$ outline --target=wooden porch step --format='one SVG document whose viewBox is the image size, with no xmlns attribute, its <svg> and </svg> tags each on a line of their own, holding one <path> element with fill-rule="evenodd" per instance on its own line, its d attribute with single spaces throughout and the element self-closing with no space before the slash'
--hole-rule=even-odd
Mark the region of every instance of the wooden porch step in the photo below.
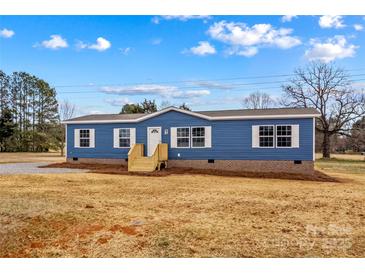
<svg viewBox="0 0 365 274">
<path fill-rule="evenodd" d="M 143 172 L 152 172 L 156 170 L 156 169 L 160 170 L 162 164 L 164 163 L 166 168 L 168 158 L 168 148 L 167 144 L 158 144 L 152 156 L 148 157 L 143 156 L 144 148 L 144 144 L 135 144 L 128 153 L 128 171 Z"/>
<path fill-rule="evenodd" d="M 155 170 L 155 166 L 153 161 L 151 157 L 141 157 L 136 159 L 135 159 L 129 170 L 130 171 L 131 171 L 150 172 Z"/>
</svg>

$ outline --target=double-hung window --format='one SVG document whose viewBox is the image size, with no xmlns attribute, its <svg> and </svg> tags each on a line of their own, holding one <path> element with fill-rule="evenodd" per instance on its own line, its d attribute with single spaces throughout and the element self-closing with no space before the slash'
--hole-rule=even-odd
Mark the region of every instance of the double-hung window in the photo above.
<svg viewBox="0 0 365 274">
<path fill-rule="evenodd" d="M 90 130 L 88 129 L 80 129 L 79 134 L 79 146 L 82 147 L 90 147 Z"/>
<path fill-rule="evenodd" d="M 182 148 L 189 148 L 190 146 L 190 129 L 191 128 L 187 127 L 176 128 L 176 141 L 177 147 Z"/>
<path fill-rule="evenodd" d="M 120 128 L 119 131 L 119 147 L 122 148 L 126 147 L 126 148 L 130 147 L 131 142 L 130 139 L 131 135 L 130 132 L 130 128 Z"/>
<path fill-rule="evenodd" d="M 192 137 L 191 135 L 192 143 L 192 147 L 205 147 L 205 127 L 192 127 Z"/>
<path fill-rule="evenodd" d="M 277 147 L 292 147 L 292 126 L 290 125 L 277 125 L 276 128 L 276 141 Z"/>
<path fill-rule="evenodd" d="M 274 126 L 270 126 L 259 126 L 259 147 L 274 147 Z"/>
</svg>

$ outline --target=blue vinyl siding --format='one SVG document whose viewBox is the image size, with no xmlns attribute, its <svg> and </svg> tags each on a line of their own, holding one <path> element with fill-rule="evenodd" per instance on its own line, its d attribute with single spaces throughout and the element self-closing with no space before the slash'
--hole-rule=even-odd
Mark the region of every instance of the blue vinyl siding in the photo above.
<svg viewBox="0 0 365 274">
<path fill-rule="evenodd" d="M 312 160 L 313 154 L 313 118 L 291 119 L 277 119 L 221 121 L 210 121 L 174 111 L 171 111 L 138 123 L 78 124 L 71 124 L 67 125 L 67 157 L 124 159 L 128 157 L 128 148 L 113 148 L 113 128 L 136 128 L 136 143 L 141 143 L 145 144 L 145 156 L 147 148 L 147 127 L 162 127 L 162 143 L 169 143 L 169 159 L 191 159 L 202 160 L 206 159 L 227 160 Z M 299 124 L 299 148 L 252 148 L 252 125 L 279 125 L 281 124 Z M 170 127 L 183 127 L 186 126 L 212 126 L 212 148 L 170 148 Z M 95 148 L 74 148 L 74 129 L 80 129 L 83 128 L 95 128 Z M 168 134 L 165 136 L 165 129 L 168 129 Z"/>
</svg>

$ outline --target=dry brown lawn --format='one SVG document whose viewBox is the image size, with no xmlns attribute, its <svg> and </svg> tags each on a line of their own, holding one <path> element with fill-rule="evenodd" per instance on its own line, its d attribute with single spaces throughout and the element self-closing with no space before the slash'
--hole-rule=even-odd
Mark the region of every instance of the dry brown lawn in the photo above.
<svg viewBox="0 0 365 274">
<path fill-rule="evenodd" d="M 331 154 L 331 158 L 341 160 L 355 160 L 359 161 L 364 160 L 365 162 L 365 155 L 361 155 L 360 153 L 358 154 Z M 322 158 L 322 154 L 320 153 L 316 153 L 316 159 L 318 159 Z"/>
<path fill-rule="evenodd" d="M 65 157 L 61 157 L 59 152 L 37 153 L 24 152 L 20 153 L 7 153 L 1 152 L 0 155 L 0 164 L 9 163 L 18 163 L 39 162 L 61 162 L 65 160 Z"/>
<path fill-rule="evenodd" d="M 320 161 L 317 165 L 319 169 L 340 179 L 342 183 L 304 181 L 284 179 L 247 178 L 201 175 L 172 175 L 160 177 L 96 174 L 8 175 L 0 177 L 0 257 L 365 257 L 365 161 Z"/>
</svg>

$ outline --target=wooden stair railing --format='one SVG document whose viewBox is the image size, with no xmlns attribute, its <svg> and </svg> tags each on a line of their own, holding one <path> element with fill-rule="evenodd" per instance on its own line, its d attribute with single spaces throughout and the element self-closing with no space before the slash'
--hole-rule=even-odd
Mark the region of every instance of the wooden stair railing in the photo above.
<svg viewBox="0 0 365 274">
<path fill-rule="evenodd" d="M 138 158 L 143 157 L 144 153 L 144 145 L 142 144 L 134 144 L 132 148 L 129 150 L 128 155 L 128 169 L 129 171 L 132 167 L 134 161 Z"/>
<path fill-rule="evenodd" d="M 166 168 L 167 164 L 168 156 L 168 148 L 167 144 L 158 144 L 155 150 L 153 155 L 151 157 L 154 164 L 155 169 L 157 168 L 159 171 L 162 163 L 164 163 Z"/>
<path fill-rule="evenodd" d="M 167 166 L 168 154 L 168 144 L 158 144 L 153 154 L 149 157 L 143 157 L 144 149 L 143 144 L 135 144 L 131 149 L 128 154 L 128 171 L 134 171 L 151 172 L 157 169 L 160 170 L 162 162 Z"/>
</svg>

